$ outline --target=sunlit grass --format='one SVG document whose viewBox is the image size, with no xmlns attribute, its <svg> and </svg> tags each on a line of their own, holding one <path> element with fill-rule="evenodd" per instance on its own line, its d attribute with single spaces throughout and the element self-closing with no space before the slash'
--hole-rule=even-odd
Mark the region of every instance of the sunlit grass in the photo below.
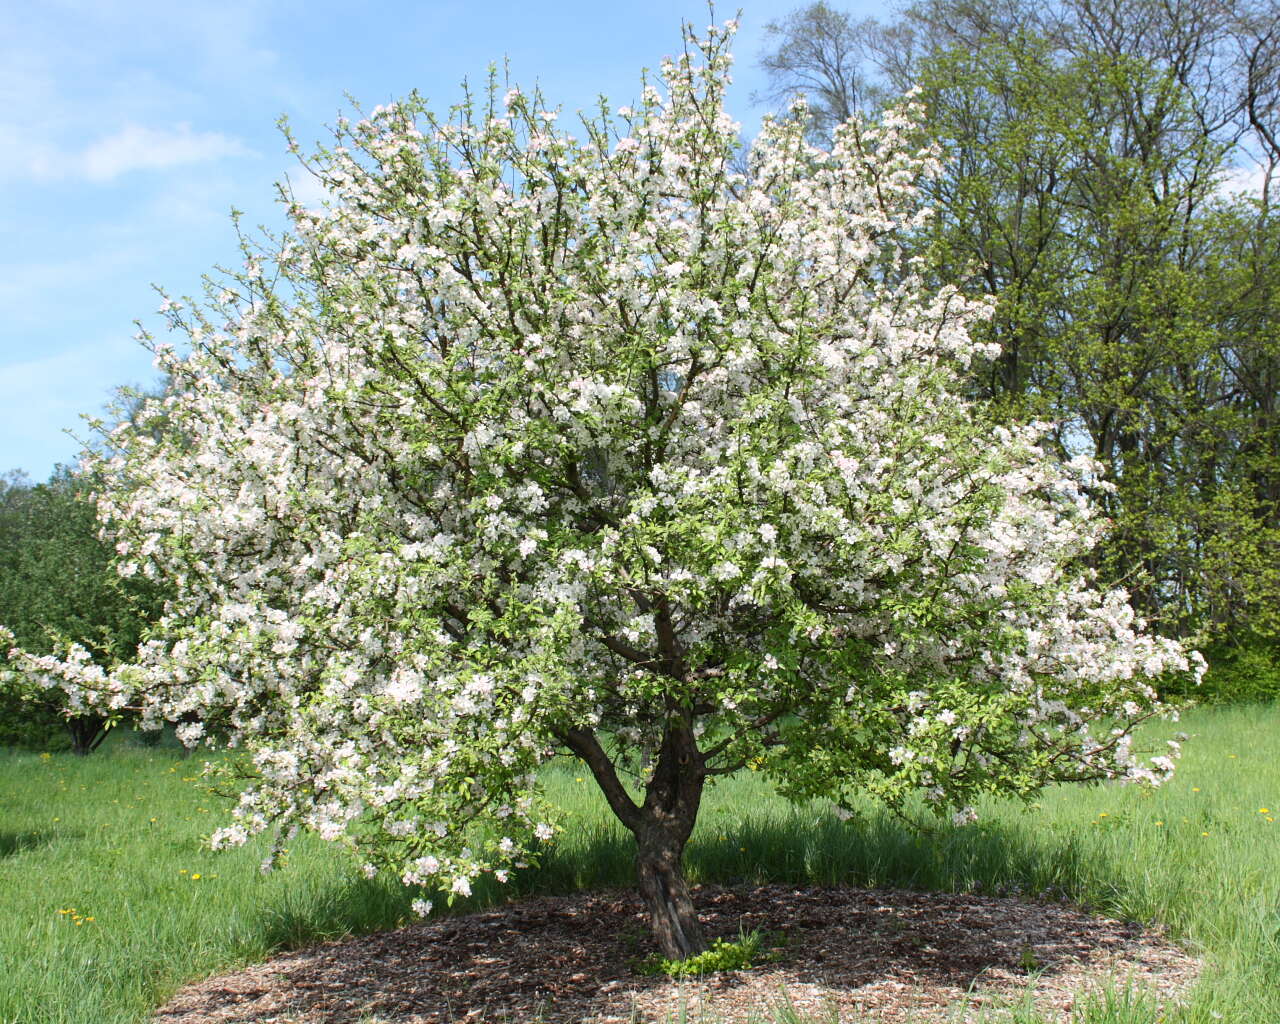
<svg viewBox="0 0 1280 1024">
<path fill-rule="evenodd" d="M 1154 793 L 1126 787 L 1062 787 L 1047 792 L 1031 806 L 989 800 L 977 825 L 916 834 L 870 805 L 850 823 L 837 822 L 824 804 L 791 808 L 754 772 L 710 791 L 687 859 L 695 882 L 784 881 L 1062 895 L 1110 915 L 1163 923 L 1209 965 L 1185 1013 L 1167 1019 L 1199 1023 L 1223 1020 L 1271 1024 L 1280 1019 L 1280 813 L 1280 709 L 1250 707 L 1196 711 L 1174 727 L 1192 735 L 1176 780 Z M 290 848 L 286 866 L 269 876 L 260 874 L 261 847 L 212 854 L 201 842 L 225 814 L 219 800 L 201 789 L 198 758 L 119 746 L 89 759 L 0 752 L 0 1021 L 14 1024 L 139 1022 L 182 981 L 265 957 L 270 951 L 408 921 L 410 896 L 392 884 L 364 879 L 340 849 L 303 837 Z M 515 892 L 552 892 L 632 883 L 632 846 L 581 769 L 566 762 L 547 771 L 548 794 L 565 812 L 564 826 L 539 867 L 518 879 Z M 1153 1001 L 1121 990 L 1081 1011 L 1081 1021 L 1147 1024 L 1156 1020 Z M 506 894 L 479 885 L 473 905 Z"/>
</svg>

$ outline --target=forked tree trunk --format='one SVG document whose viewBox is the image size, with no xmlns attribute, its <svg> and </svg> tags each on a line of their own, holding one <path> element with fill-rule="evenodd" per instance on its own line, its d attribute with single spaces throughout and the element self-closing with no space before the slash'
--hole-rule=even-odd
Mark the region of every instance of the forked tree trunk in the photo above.
<svg viewBox="0 0 1280 1024">
<path fill-rule="evenodd" d="M 87 756 L 99 746 L 105 737 L 106 731 L 106 721 L 95 715 L 82 715 L 66 718 L 66 726 L 72 742 L 72 752 L 79 756 Z"/>
<path fill-rule="evenodd" d="M 682 854 L 696 822 L 702 791 L 706 780 L 705 761 L 686 722 L 669 723 L 642 804 L 637 804 L 624 787 L 609 756 L 593 732 L 586 729 L 570 729 L 561 734 L 562 741 L 589 766 L 615 814 L 635 837 L 637 845 L 636 863 L 640 893 L 648 913 L 653 938 L 663 957 L 680 961 L 706 949 L 706 944 L 682 867 Z"/>
<path fill-rule="evenodd" d="M 706 949 L 706 944 L 694 904 L 682 868 L 683 841 L 658 825 L 643 825 L 635 832 L 638 846 L 636 861 L 640 892 L 648 912 L 651 932 L 663 956 L 671 960 L 682 960 Z"/>
<path fill-rule="evenodd" d="M 644 801 L 630 827 L 637 841 L 637 869 L 640 892 L 648 911 L 652 935 L 664 958 L 681 961 L 706 949 L 706 944 L 682 867 L 683 852 L 695 825 L 705 780 L 703 760 L 690 729 L 674 722 L 668 725 L 652 776 L 647 785 Z"/>
</svg>

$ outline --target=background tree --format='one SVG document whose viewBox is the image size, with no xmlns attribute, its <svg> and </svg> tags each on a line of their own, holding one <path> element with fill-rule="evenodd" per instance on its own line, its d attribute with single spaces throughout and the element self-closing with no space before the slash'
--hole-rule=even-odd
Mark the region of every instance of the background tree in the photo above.
<svg viewBox="0 0 1280 1024">
<path fill-rule="evenodd" d="M 112 547 L 100 539 L 91 480 L 61 467 L 44 483 L 36 485 L 12 473 L 0 486 L 0 623 L 11 633 L 10 641 L 29 653 L 50 654 L 74 640 L 93 655 L 90 662 L 104 668 L 135 659 L 137 643 L 147 622 L 158 614 L 160 601 L 154 584 L 120 579 L 112 568 Z M 83 755 L 95 750 L 106 734 L 107 716 L 88 707 L 68 708 L 65 692 L 29 678 L 15 680 L 1 695 L 0 743 L 44 747 L 65 731 L 74 752 Z"/>
<path fill-rule="evenodd" d="M 876 31 L 874 20 L 855 21 L 846 13 L 835 10 L 823 1 L 796 10 L 784 19 L 768 23 L 765 28 L 766 39 L 776 40 L 775 49 L 761 54 L 760 63 L 770 76 L 772 88 L 762 99 L 785 107 L 797 91 L 807 96 L 811 133 L 820 143 L 828 142 L 836 128 L 855 114 L 875 107 L 884 94 L 868 78 L 866 52 Z"/>
<path fill-rule="evenodd" d="M 27 701 L 16 688 L 0 687 L 0 745 L 13 746 L 46 746 L 51 742 L 65 742 L 63 719 L 53 708 L 44 704 Z M 0 525 L 15 517 L 15 512 L 31 483 L 26 475 L 18 471 L 12 471 L 0 477 Z M 0 544 L 0 587 L 12 586 L 12 571 L 7 545 Z M 0 632 L 0 647 L 4 647 L 11 637 Z M 0 537 L 13 532 L 0 526 Z"/>
<path fill-rule="evenodd" d="M 790 796 L 848 802 L 867 793 L 897 804 L 916 793 L 965 822 L 978 793 L 1031 793 L 1050 780 L 1164 779 L 1173 761 L 1139 762 L 1129 748 L 1134 725 L 1161 710 L 1151 680 L 1192 667 L 1178 644 L 1144 635 L 1120 592 L 1098 592 L 1070 562 L 1094 541 L 1085 460 L 1063 465 L 1041 447 L 1039 429 L 995 426 L 958 392 L 965 366 L 989 353 L 967 330 L 988 307 L 908 273 L 899 238 L 921 224 L 916 183 L 937 168 L 905 111 L 838 127 L 829 153 L 807 144 L 805 113 L 764 123 L 744 176 L 734 171 L 738 129 L 723 107 L 730 29 L 713 29 L 644 89 L 641 106 L 585 121 L 580 139 L 559 129 L 540 96 L 495 92 L 438 120 L 415 97 L 347 123 L 313 165 L 335 200 L 327 212 L 291 208 L 294 230 L 271 255 L 247 247 L 245 270 L 205 305 L 165 302 L 173 326 L 190 340 L 189 355 L 154 345 L 176 386 L 111 435 L 105 515 L 118 537 L 122 572 L 167 580 L 175 594 L 134 664 L 103 678 L 79 654 L 23 661 L 114 707 L 132 703 L 148 722 L 220 709 L 251 781 L 218 845 L 307 826 L 424 890 L 463 895 L 482 871 L 503 879 L 554 833 L 539 797 L 538 764 L 559 752 L 581 759 L 636 844 L 638 879 L 656 942 L 668 957 L 685 957 L 705 944 L 680 863 L 707 784 L 759 762 Z M 174 427 L 156 435 L 149 413 Z"/>
</svg>

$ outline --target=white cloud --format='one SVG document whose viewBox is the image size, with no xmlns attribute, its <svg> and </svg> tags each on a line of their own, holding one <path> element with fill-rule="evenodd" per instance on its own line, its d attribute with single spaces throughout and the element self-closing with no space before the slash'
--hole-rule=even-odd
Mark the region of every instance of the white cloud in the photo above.
<svg viewBox="0 0 1280 1024">
<path fill-rule="evenodd" d="M 299 170 L 295 169 L 284 176 L 295 200 L 307 209 L 318 209 L 326 202 L 332 202 L 335 198 L 318 177 L 304 169 Z"/>
<path fill-rule="evenodd" d="M 251 151 L 237 139 L 217 132 L 197 132 L 188 124 L 179 124 L 174 130 L 156 129 L 131 123 L 118 131 L 91 144 L 73 163 L 84 177 L 96 182 L 109 181 L 129 172 L 139 170 L 162 170 L 182 165 L 220 160 L 224 158 L 251 155 Z"/>
<path fill-rule="evenodd" d="M 17 169 L 31 179 L 44 183 L 67 180 L 107 183 L 131 172 L 164 170 L 187 165 L 211 163 L 222 159 L 258 155 L 237 138 L 213 131 L 197 131 L 184 122 L 171 129 L 157 129 L 131 122 L 114 133 L 100 138 L 79 150 L 61 149 L 37 140 L 29 140 L 25 146 L 18 147 L 19 132 L 0 123 L 0 149 L 6 142 L 13 151 L 26 154 L 18 161 Z"/>
<path fill-rule="evenodd" d="M 1262 164 L 1254 163 L 1246 166 L 1236 166 L 1227 170 L 1218 184 L 1217 189 L 1218 194 L 1224 196 L 1234 196 L 1242 193 L 1251 198 L 1261 198 L 1266 172 Z"/>
</svg>

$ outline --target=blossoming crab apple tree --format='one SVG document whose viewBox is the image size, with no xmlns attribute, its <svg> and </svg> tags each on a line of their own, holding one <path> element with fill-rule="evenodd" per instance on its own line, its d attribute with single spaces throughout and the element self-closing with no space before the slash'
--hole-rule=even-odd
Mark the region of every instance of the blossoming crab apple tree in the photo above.
<svg viewBox="0 0 1280 1024">
<path fill-rule="evenodd" d="M 149 721 L 220 714 L 228 743 L 249 747 L 253 780 L 215 845 L 305 826 L 360 850 L 367 865 L 434 892 L 465 895 L 483 872 L 504 880 L 555 827 L 538 794 L 538 766 L 558 752 L 580 758 L 636 844 L 638 880 L 658 948 L 677 959 L 705 946 L 681 862 L 707 784 L 760 760 L 787 794 L 847 803 L 868 793 L 894 803 L 916 792 L 963 818 L 975 793 L 1032 793 L 1050 780 L 1163 779 L 1172 761 L 1138 762 L 1128 748 L 1134 724 L 1161 710 L 1150 678 L 1191 666 L 1180 647 L 1143 633 L 1121 593 L 1099 593 L 1072 564 L 1098 533 L 1084 490 L 1088 464 L 1060 464 L 1040 447 L 1041 428 L 995 429 L 960 394 L 959 373 L 980 351 L 966 327 L 986 310 L 951 289 L 927 290 L 897 241 L 920 222 L 915 184 L 937 158 L 915 141 L 913 107 L 841 126 L 828 153 L 805 143 L 802 117 L 765 121 L 740 174 L 738 129 L 723 108 L 732 24 L 693 36 L 633 109 L 602 110 L 572 136 L 536 95 L 491 92 L 438 120 L 414 97 L 337 126 L 337 141 L 311 164 L 332 197 L 320 211 L 291 206 L 292 228 L 270 257 L 246 242 L 246 266 L 200 304 L 165 302 L 171 324 L 190 339 L 187 354 L 151 342 L 176 387 L 152 411 L 174 429 L 123 426 L 111 436 L 103 517 L 118 539 L 122 571 L 170 579 L 176 594 L 135 664 L 111 679 Z"/>
</svg>

